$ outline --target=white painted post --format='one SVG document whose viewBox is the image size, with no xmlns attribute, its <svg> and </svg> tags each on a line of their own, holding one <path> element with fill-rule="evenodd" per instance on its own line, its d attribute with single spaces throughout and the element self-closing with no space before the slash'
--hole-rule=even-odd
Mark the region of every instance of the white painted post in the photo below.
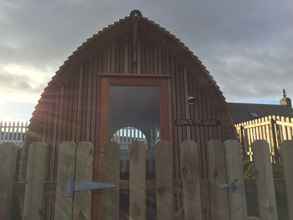
<svg viewBox="0 0 293 220">
<path fill-rule="evenodd" d="M 16 172 L 16 166 L 17 152 L 19 148 L 19 147 L 14 144 L 8 143 L 4 143 L 0 144 L 0 159 L 1 163 L 0 170 L 0 219 L 10 219 L 11 217 L 12 200 L 13 194 L 13 188 Z"/>
<path fill-rule="evenodd" d="M 293 142 L 291 139 L 290 141 L 286 141 L 282 143 L 280 147 L 282 160 L 284 168 L 284 174 L 286 185 L 287 194 L 287 198 L 289 210 L 289 220 L 293 220 L 293 175 L 293 160 L 292 162 L 293 154 Z"/>
<path fill-rule="evenodd" d="M 272 168 L 272 164 L 270 159 L 270 155 L 269 146 L 267 142 L 263 141 L 255 141 L 253 144 L 254 155 L 255 161 L 255 165 L 257 174 L 256 183 L 257 181 L 258 200 L 260 215 L 260 220 L 278 220 L 278 216 L 276 202 L 274 182 Z"/>
<path fill-rule="evenodd" d="M 225 146 L 221 141 L 217 140 L 210 140 L 207 145 L 208 149 L 208 166 L 209 182 L 211 197 L 211 219 L 224 220 L 230 219 L 229 218 L 228 191 L 223 188 L 227 183 L 226 165 L 225 156 Z"/>
<path fill-rule="evenodd" d="M 184 214 L 185 220 L 195 220 L 193 219 L 202 220 L 201 199 L 201 188 L 200 184 L 201 180 L 200 162 L 200 157 L 199 148 L 198 144 L 191 140 L 186 140 L 180 145 L 181 155 L 181 173 L 183 185 L 183 200 Z"/>
<path fill-rule="evenodd" d="M 47 171 L 48 145 L 40 142 L 35 142 L 30 145 L 28 150 L 28 154 L 26 178 L 25 196 L 24 203 L 24 207 L 23 220 L 37 220 L 41 219 L 42 208 L 44 195 L 44 185 L 47 175 Z"/>
<path fill-rule="evenodd" d="M 235 140 L 228 140 L 224 142 L 225 148 L 226 158 L 226 162 L 228 185 L 230 189 L 228 190 L 230 206 L 230 220 L 247 220 L 247 211 L 246 204 L 245 189 L 243 177 L 243 164 L 241 156 L 241 146 L 239 142 Z M 233 183 L 235 188 L 233 190 Z"/>
</svg>

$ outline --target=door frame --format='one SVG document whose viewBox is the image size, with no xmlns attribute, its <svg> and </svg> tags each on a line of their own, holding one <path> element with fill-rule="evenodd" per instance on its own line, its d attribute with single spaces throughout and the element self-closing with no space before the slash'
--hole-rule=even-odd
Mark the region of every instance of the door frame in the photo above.
<svg viewBox="0 0 293 220">
<path fill-rule="evenodd" d="M 103 77 L 101 80 L 100 105 L 99 140 L 99 146 L 101 147 L 105 145 L 109 140 L 108 127 L 109 105 L 109 99 L 110 86 L 114 85 L 119 86 L 152 87 L 160 87 L 160 140 L 166 141 L 172 144 L 171 137 L 172 137 L 171 132 L 171 125 L 170 96 L 169 79 L 163 78 L 155 78 L 129 77 L 125 78 L 119 77 Z M 103 149 L 101 149 L 103 153 Z"/>
<path fill-rule="evenodd" d="M 100 85 L 98 106 L 99 112 L 97 112 L 99 117 L 97 117 L 98 132 L 97 136 L 98 136 L 97 144 L 95 152 L 94 165 L 93 178 L 97 180 L 103 179 L 103 168 L 102 164 L 104 153 L 104 147 L 107 143 L 109 139 L 108 134 L 108 127 L 109 105 L 109 94 L 111 85 L 124 86 L 131 86 L 160 87 L 160 140 L 165 142 L 172 143 L 172 121 L 170 104 L 171 102 L 171 98 L 170 79 L 167 77 L 162 77 L 153 75 L 147 77 L 143 77 L 143 75 L 135 76 L 130 76 L 126 74 L 125 76 L 121 75 L 117 76 L 103 75 L 100 80 Z M 102 198 L 100 193 L 97 192 L 92 194 L 92 219 L 96 219 L 99 220 L 103 218 L 103 211 L 101 207 Z"/>
</svg>

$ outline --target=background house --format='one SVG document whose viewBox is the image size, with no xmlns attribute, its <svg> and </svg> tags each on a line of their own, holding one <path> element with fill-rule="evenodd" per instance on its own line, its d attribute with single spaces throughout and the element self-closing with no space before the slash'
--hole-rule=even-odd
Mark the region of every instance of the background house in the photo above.
<svg viewBox="0 0 293 220">
<path fill-rule="evenodd" d="M 253 120 L 257 118 L 259 118 L 271 115 L 288 117 L 292 117 L 293 115 L 293 111 L 291 103 L 291 99 L 286 95 L 286 91 L 284 89 L 283 92 L 283 96 L 281 100 L 280 101 L 280 105 L 272 104 L 265 104 L 243 103 L 228 103 L 233 123 L 236 124 L 242 122 Z"/>
</svg>

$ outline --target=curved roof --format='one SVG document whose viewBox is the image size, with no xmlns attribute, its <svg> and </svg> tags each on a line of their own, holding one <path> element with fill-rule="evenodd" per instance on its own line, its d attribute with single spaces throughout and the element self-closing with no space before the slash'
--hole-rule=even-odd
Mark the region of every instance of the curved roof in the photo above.
<svg viewBox="0 0 293 220">
<path fill-rule="evenodd" d="M 208 82 L 212 84 L 223 98 L 225 99 L 223 95 L 215 81 L 206 68 L 201 62 L 195 54 L 182 42 L 174 35 L 158 24 L 153 21 L 148 19 L 147 17 L 143 17 L 140 11 L 136 10 L 132 10 L 130 15 L 123 18 L 106 27 L 99 31 L 91 37 L 87 39 L 84 43 L 75 50 L 60 67 L 52 78 L 48 85 L 44 90 L 42 94 L 42 98 L 46 92 L 53 84 L 57 83 L 56 77 L 60 76 L 65 69 L 76 61 L 86 51 L 93 45 L 101 39 L 107 34 L 112 32 L 115 29 L 121 25 L 132 22 L 134 18 L 135 19 L 142 19 L 143 21 L 156 28 L 161 34 L 170 39 L 174 42 L 174 45 L 181 49 L 184 53 L 190 57 L 192 61 L 196 63 L 204 73 L 208 80 Z"/>
</svg>

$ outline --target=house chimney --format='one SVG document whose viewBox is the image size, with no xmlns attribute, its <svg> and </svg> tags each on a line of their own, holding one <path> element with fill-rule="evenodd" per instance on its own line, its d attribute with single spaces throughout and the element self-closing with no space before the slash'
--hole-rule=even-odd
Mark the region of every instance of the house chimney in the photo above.
<svg viewBox="0 0 293 220">
<path fill-rule="evenodd" d="M 286 90 L 284 88 L 283 90 L 283 97 L 280 101 L 280 105 L 285 106 L 292 108 L 292 105 L 291 100 L 288 96 L 287 98 Z"/>
</svg>

